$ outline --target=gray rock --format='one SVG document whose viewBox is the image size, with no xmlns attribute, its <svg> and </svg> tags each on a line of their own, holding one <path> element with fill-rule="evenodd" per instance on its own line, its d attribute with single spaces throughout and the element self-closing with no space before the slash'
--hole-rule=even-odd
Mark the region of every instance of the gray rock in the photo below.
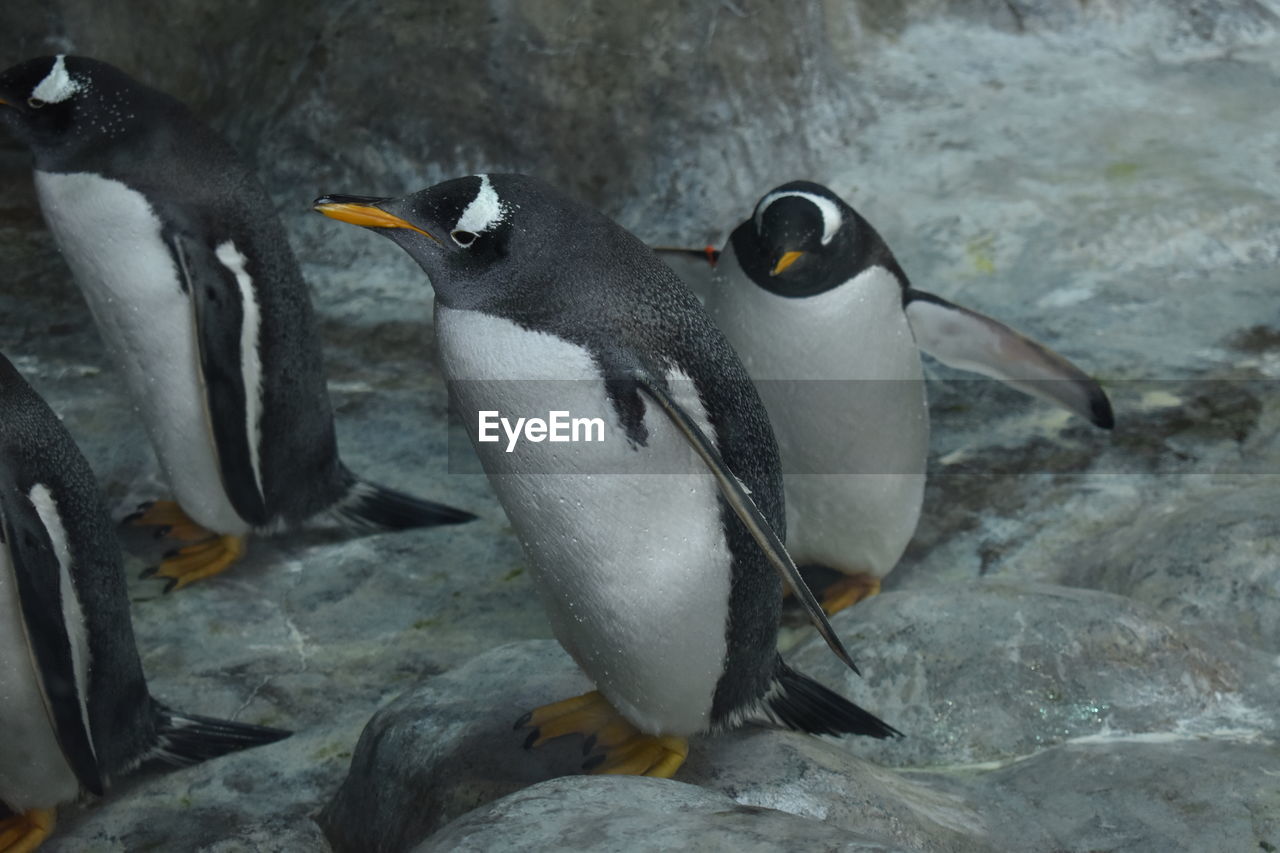
<svg viewBox="0 0 1280 853">
<path fill-rule="evenodd" d="M 1055 748 L 986 775 L 970 789 L 1011 816 L 1007 822 L 992 822 L 999 832 L 999 849 L 1058 851 L 1148 851 L 1271 850 L 1280 845 L 1280 804 L 1276 796 L 1276 776 L 1280 771 L 1280 749 L 1270 740 L 1157 736 L 1148 738 L 1099 738 Z"/>
<path fill-rule="evenodd" d="M 555 642 L 536 641 L 502 646 L 411 690 L 378 713 L 362 733 L 346 780 L 318 818 L 336 852 L 406 850 L 461 814 L 528 786 L 554 777 L 580 772 L 582 738 L 565 737 L 531 751 L 521 748 L 527 733 L 511 731 L 514 720 L 535 707 L 585 692 L 591 685 Z M 693 739 L 680 780 L 732 796 L 739 803 L 795 813 L 911 850 L 964 849 L 964 843 L 985 832 L 981 819 L 963 798 L 937 791 L 852 756 L 836 742 L 794 733 L 750 728 L 721 736 Z"/>
<path fill-rule="evenodd" d="M 723 735 L 694 739 L 677 784 L 647 779 L 644 783 L 685 803 L 690 789 L 702 792 L 663 828 L 652 825 L 654 810 L 678 808 L 650 802 L 650 788 L 616 789 L 631 782 L 574 776 L 582 758 L 578 738 L 564 738 L 528 752 L 519 747 L 524 735 L 510 730 L 511 720 L 529 707 L 575 694 L 588 686 L 566 655 L 548 640 L 504 646 L 420 685 L 377 714 L 361 736 L 348 775 L 318 819 L 336 852 L 446 849 L 458 845 L 539 848 L 553 841 L 570 845 L 622 845 L 646 826 L 658 843 L 670 845 L 666 831 L 678 832 L 685 846 L 739 843 L 723 822 L 726 808 L 703 806 L 726 797 L 738 806 L 803 818 L 814 825 L 789 829 L 803 837 L 822 830 L 891 849 L 939 851 L 1232 849 L 1277 837 L 1280 807 L 1272 795 L 1280 754 L 1269 735 L 1272 725 L 1220 698 L 1226 716 L 1213 728 L 1208 713 L 1189 720 L 1158 719 L 1173 703 L 1140 678 L 1129 685 L 1132 702 L 1151 701 L 1151 730 L 1121 731 L 1118 723 L 1144 713 L 1139 707 L 1121 707 L 1088 725 L 1047 715 L 1044 730 L 1055 735 L 1056 745 L 1031 744 L 1023 754 L 1001 760 L 961 763 L 954 754 L 958 730 L 980 742 L 985 725 L 957 723 L 964 714 L 1017 731 L 1026 721 L 1000 719 L 998 703 L 1028 691 L 1018 671 L 1030 661 L 1038 641 L 1008 642 L 1027 627 L 1013 619 L 994 623 L 988 637 L 976 641 L 996 662 L 970 676 L 985 692 L 981 698 L 963 694 L 966 707 L 932 725 L 920 724 L 905 741 L 881 747 L 863 738 L 830 739 L 754 727 Z M 891 770 L 853 754 L 895 750 L 911 755 L 948 753 L 925 768 Z M 1089 595 L 1034 587 L 1019 606 L 1028 618 L 1062 616 L 1038 599 L 1057 596 L 1078 603 Z M 1101 662 L 1087 660 L 1088 645 L 1060 669 L 1100 679 Z M 1115 620 L 1136 638 L 1155 630 L 1120 611 Z M 937 607 L 937 600 L 921 593 L 899 593 L 885 600 L 916 598 L 919 608 Z M 1203 812 L 1222 797 L 1221 819 L 1203 821 Z M 926 638 L 937 626 L 924 621 L 916 634 Z M 1007 659 L 1016 648 L 1027 653 L 1021 663 Z M 1128 653 L 1141 656 L 1144 645 L 1130 643 Z M 755 831 L 773 832 L 763 819 Z M 912 740 L 926 744 L 911 753 Z M 869 682 L 878 680 L 868 663 Z"/>
<path fill-rule="evenodd" d="M 1219 730 L 1270 731 L 1275 725 L 1273 689 L 1259 690 L 1258 673 L 1272 669 L 1269 661 L 1240 648 L 1227 658 L 1223 649 L 1165 621 L 1153 609 L 1117 595 L 1056 586 L 990 581 L 882 594 L 838 615 L 833 623 L 851 649 L 864 674 L 862 679 L 843 669 L 819 641 L 795 649 L 790 656 L 797 668 L 842 692 L 884 717 L 909 736 L 901 742 L 849 741 L 850 748 L 879 762 L 900 766 L 943 766 L 1007 760 L 1071 739 L 1110 732 L 1207 734 Z"/>
<path fill-rule="evenodd" d="M 513 731 L 513 723 L 534 707 L 583 693 L 592 687 L 556 642 L 546 641 L 501 646 L 455 669 L 424 682 L 377 713 L 363 731 L 344 782 L 317 819 L 336 851 L 401 851 L 410 848 L 449 821 L 481 805 L 548 778 L 576 772 L 582 763 L 581 742 L 570 738 L 558 739 L 533 752 L 522 749 L 527 733 Z"/>
<path fill-rule="evenodd" d="M 413 851 L 420 853 L 439 851 L 484 851 L 506 848 L 577 851 L 663 851 L 682 848 L 715 851 L 771 851 L 785 849 L 807 849 L 889 851 L 897 849 L 823 823 L 766 808 L 741 805 L 723 795 L 678 782 L 645 778 L 604 776 L 555 778 L 523 790 L 455 821 Z"/>
<path fill-rule="evenodd" d="M 1249 478 L 1236 488 L 1173 493 L 1145 513 L 1083 542 L 1072 551 L 1073 560 L 1063 560 L 1064 582 L 1107 591 L 1150 604 L 1175 624 L 1196 625 L 1220 637 L 1228 637 L 1274 654 L 1280 651 L 1280 515 L 1267 510 L 1276 503 L 1276 488 L 1264 478 Z"/>
</svg>

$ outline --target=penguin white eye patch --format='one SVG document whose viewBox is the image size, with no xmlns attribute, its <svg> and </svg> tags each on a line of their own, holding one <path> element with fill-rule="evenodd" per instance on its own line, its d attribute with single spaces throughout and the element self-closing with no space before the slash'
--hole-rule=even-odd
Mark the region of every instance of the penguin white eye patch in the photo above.
<svg viewBox="0 0 1280 853">
<path fill-rule="evenodd" d="M 843 224 L 843 218 L 837 205 L 830 199 L 808 192 L 794 190 L 772 193 L 763 198 L 757 207 L 755 215 L 755 222 L 757 233 L 761 230 L 763 217 L 769 206 L 781 199 L 789 197 L 801 198 L 813 204 L 819 211 L 823 221 L 823 234 L 821 240 L 822 245 L 828 245 Z"/>
<path fill-rule="evenodd" d="M 83 89 L 82 84 L 70 75 L 66 67 L 64 54 L 58 54 L 47 76 L 34 88 L 28 101 L 28 105 L 34 108 L 39 108 L 31 101 L 37 101 L 41 107 L 47 103 L 59 103 L 68 99 Z"/>
</svg>

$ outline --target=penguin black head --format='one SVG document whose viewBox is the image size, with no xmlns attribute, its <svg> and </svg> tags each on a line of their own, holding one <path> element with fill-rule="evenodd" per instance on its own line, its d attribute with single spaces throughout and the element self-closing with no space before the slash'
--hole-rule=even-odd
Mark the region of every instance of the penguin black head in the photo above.
<svg viewBox="0 0 1280 853">
<path fill-rule="evenodd" d="M 517 174 L 480 174 L 448 181 L 399 198 L 384 198 L 330 195 L 317 199 L 313 208 L 329 217 L 375 230 L 404 248 L 429 276 L 437 296 L 447 307 L 478 308 L 525 297 L 533 299 L 535 289 L 545 295 L 548 285 L 563 280 L 566 268 L 580 271 L 591 262 L 581 247 L 600 244 L 590 238 L 610 228 L 608 220 L 535 178 Z M 507 262 L 510 255 L 520 262 Z"/>
<path fill-rule="evenodd" d="M 0 123 L 38 155 L 101 145 L 104 140 L 123 133 L 135 116 L 137 95 L 143 89 L 122 72 L 110 65 L 93 59 L 59 54 L 27 60 L 0 73 Z"/>
<path fill-rule="evenodd" d="M 731 236 L 731 244 L 742 270 L 755 284 L 778 295 L 799 298 L 815 295 L 839 286 L 869 267 L 879 265 L 891 271 L 906 285 L 906 280 L 892 254 L 873 227 L 829 188 L 812 182 L 794 181 L 775 188 L 760 199 L 750 219 L 740 225 Z"/>
</svg>

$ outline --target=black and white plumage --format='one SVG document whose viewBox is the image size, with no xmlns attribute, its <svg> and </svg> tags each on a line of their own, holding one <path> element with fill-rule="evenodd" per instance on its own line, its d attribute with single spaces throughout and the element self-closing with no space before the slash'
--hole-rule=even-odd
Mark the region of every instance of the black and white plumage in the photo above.
<svg viewBox="0 0 1280 853">
<path fill-rule="evenodd" d="M 160 704 L 149 694 L 134 641 L 119 547 L 90 468 L 56 416 L 1 354 L 0 357 L 0 694 L 0 801 L 16 813 L 49 808 L 76 798 L 82 790 L 101 795 L 111 781 L 152 757 L 183 765 L 281 739 L 287 731 L 181 714 Z"/>
<path fill-rule="evenodd" d="M 870 714 L 785 666 L 776 650 L 782 574 L 800 582 L 779 538 L 785 527 L 778 456 L 766 414 L 740 363 L 692 294 L 641 242 L 606 217 L 528 176 L 505 174 L 462 177 L 396 200 L 334 195 L 316 202 L 325 215 L 378 230 L 404 248 L 425 270 L 434 286 L 436 337 L 451 392 L 495 490 L 524 546 L 556 636 L 617 710 L 643 733 L 681 736 L 734 726 L 749 718 L 765 718 L 807 731 L 891 735 L 893 730 Z M 549 408 L 606 421 L 605 440 L 597 444 L 521 443 L 508 453 L 503 445 L 477 441 L 478 410 L 494 410 L 513 417 L 546 412 Z M 799 590 L 832 645 L 844 653 L 802 581 Z"/>
<path fill-rule="evenodd" d="M 1114 424 L 1110 403 L 1099 385 L 1062 357 L 999 322 L 912 287 L 891 251 L 872 226 L 828 187 L 799 180 L 778 187 L 761 198 L 750 217 L 733 231 L 719 258 L 691 250 L 685 254 L 710 257 L 716 268 L 706 295 L 706 307 L 735 348 L 758 387 L 774 426 L 784 463 L 791 553 L 799 561 L 880 579 L 894 567 L 916 528 L 923 496 L 929 427 L 920 351 L 930 354 L 949 366 L 976 371 L 1061 406 L 1105 429 Z"/>
<path fill-rule="evenodd" d="M 272 203 L 255 177 L 227 144 L 177 100 L 137 82 L 110 65 L 86 58 L 61 55 L 30 60 L 0 73 L 0 123 L 33 151 L 36 185 L 43 213 L 81 288 L 109 350 L 124 375 L 178 503 L 191 519 L 208 530 L 228 535 L 292 526 L 327 511 L 358 527 L 404 528 L 465 521 L 473 516 L 359 480 L 339 461 L 317 325 L 306 287 Z"/>
</svg>

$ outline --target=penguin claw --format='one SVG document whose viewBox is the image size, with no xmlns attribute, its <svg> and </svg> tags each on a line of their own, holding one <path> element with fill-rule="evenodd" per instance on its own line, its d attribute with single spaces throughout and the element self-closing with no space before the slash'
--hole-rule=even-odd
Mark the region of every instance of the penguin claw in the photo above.
<svg viewBox="0 0 1280 853">
<path fill-rule="evenodd" d="M 29 853 L 39 847 L 52 832 L 56 822 L 56 811 L 52 809 L 35 809 L 0 820 L 0 851 L 7 853 Z"/>
<path fill-rule="evenodd" d="M 126 517 L 123 523 L 134 526 L 155 527 L 155 539 L 170 538 L 186 542 L 199 542 L 208 539 L 215 534 L 193 521 L 175 501 L 151 501 L 140 505 L 137 511 Z"/>
<path fill-rule="evenodd" d="M 643 735 L 637 732 L 637 736 L 614 750 L 599 755 L 600 761 L 592 763 L 588 771 L 597 774 L 613 774 L 640 775 L 670 779 L 684 762 L 688 752 L 688 740 L 680 737 Z"/>
<path fill-rule="evenodd" d="M 159 569 L 159 565 L 153 565 L 145 568 L 139 573 L 139 579 L 147 579 L 155 575 Z"/>
<path fill-rule="evenodd" d="M 879 578 L 867 572 L 861 572 L 842 577 L 829 585 L 823 590 L 821 604 L 823 610 L 829 617 L 839 612 L 879 593 L 881 586 Z"/>
<path fill-rule="evenodd" d="M 524 713 L 520 718 L 516 720 L 513 726 L 513 730 L 518 730 L 526 726 L 532 718 L 532 711 Z"/>
<path fill-rule="evenodd" d="M 144 576 L 163 578 L 169 581 L 163 591 L 167 593 L 220 573 L 232 565 L 245 554 L 245 537 L 229 535 L 214 535 L 198 543 L 168 552 L 159 565 L 148 570 Z"/>
<path fill-rule="evenodd" d="M 657 776 L 668 779 L 681 766 L 687 755 L 687 740 L 680 737 L 652 735 L 641 732 L 619 714 L 597 690 L 586 694 L 535 709 L 521 718 L 520 723 L 536 726 L 523 743 L 526 749 L 536 748 L 546 741 L 571 734 L 584 734 L 583 770 L 587 772 Z"/>
</svg>

